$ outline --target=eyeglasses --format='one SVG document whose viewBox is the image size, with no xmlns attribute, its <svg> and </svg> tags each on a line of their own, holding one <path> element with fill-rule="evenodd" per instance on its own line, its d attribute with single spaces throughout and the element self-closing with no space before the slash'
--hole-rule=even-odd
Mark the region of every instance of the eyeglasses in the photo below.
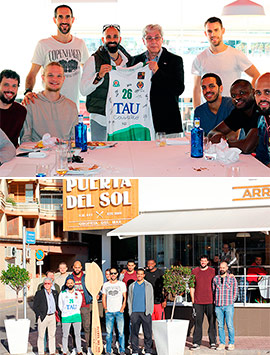
<svg viewBox="0 0 270 355">
<path fill-rule="evenodd" d="M 120 25 L 116 24 L 107 24 L 103 25 L 103 34 L 106 30 L 107 29 L 111 27 L 113 27 L 118 30 L 119 33 L 120 31 Z"/>
<path fill-rule="evenodd" d="M 117 275 L 117 272 L 110 272 L 110 275 Z"/>
<path fill-rule="evenodd" d="M 156 41 L 160 41 L 162 37 L 160 36 L 153 36 L 155 37 L 150 36 L 146 36 L 145 38 L 147 42 L 150 42 L 154 40 Z"/>
</svg>

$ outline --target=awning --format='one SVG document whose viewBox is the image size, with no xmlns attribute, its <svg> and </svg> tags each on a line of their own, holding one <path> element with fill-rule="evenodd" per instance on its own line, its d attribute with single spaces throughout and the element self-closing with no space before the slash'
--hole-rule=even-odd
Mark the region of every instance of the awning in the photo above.
<svg viewBox="0 0 270 355">
<path fill-rule="evenodd" d="M 121 239 L 142 235 L 186 234 L 209 233 L 234 232 L 270 231 L 270 207 L 262 206 L 258 207 L 228 208 L 212 209 L 186 210 L 151 212 L 142 213 L 137 217 L 122 226 L 111 231 L 106 235 L 111 236 L 117 236 Z"/>
</svg>

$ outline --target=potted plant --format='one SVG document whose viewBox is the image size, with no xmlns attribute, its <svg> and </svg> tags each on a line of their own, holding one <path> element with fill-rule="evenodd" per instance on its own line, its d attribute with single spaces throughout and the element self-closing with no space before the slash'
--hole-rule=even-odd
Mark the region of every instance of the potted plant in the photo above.
<svg viewBox="0 0 270 355">
<path fill-rule="evenodd" d="M 30 323 L 30 319 L 18 319 L 18 299 L 20 290 L 27 284 L 30 280 L 29 274 L 27 270 L 18 266 L 8 264 L 8 270 L 2 270 L 0 280 L 4 285 L 7 285 L 13 289 L 16 293 L 16 315 L 15 319 L 7 319 L 4 321 L 6 330 L 9 348 L 9 352 L 12 354 L 20 354 L 27 353 L 28 342 Z"/>
<path fill-rule="evenodd" d="M 184 353 L 185 345 L 189 322 L 188 320 L 173 319 L 177 296 L 181 296 L 185 293 L 189 293 L 191 287 L 194 287 L 195 283 L 195 278 L 189 267 L 177 266 L 171 266 L 171 268 L 166 270 L 163 277 L 164 279 L 164 290 L 167 294 L 171 294 L 174 299 L 172 312 L 170 320 L 153 321 L 152 325 L 155 342 L 158 355 L 183 355 Z"/>
</svg>

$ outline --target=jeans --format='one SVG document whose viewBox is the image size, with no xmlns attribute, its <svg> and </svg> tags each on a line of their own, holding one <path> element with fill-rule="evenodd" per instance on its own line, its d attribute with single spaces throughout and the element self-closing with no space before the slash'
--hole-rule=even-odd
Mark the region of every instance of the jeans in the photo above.
<svg viewBox="0 0 270 355">
<path fill-rule="evenodd" d="M 113 331 L 114 321 L 116 321 L 116 325 L 119 333 L 119 340 L 120 352 L 125 352 L 125 348 L 124 329 L 124 316 L 122 312 L 118 311 L 119 312 L 109 312 L 105 313 L 106 325 L 106 334 L 107 332 L 106 339 L 106 352 L 111 353 L 112 337 Z"/>
<path fill-rule="evenodd" d="M 75 336 L 75 340 L 77 352 L 78 353 L 82 352 L 81 343 L 81 322 L 76 322 L 74 323 L 62 323 L 62 337 L 63 353 L 67 354 L 68 352 L 68 338 L 71 325 L 72 325 L 74 330 Z"/>
<path fill-rule="evenodd" d="M 223 306 L 216 306 L 215 310 L 217 318 L 218 324 L 219 336 L 220 342 L 221 344 L 225 344 L 225 332 L 224 328 L 225 320 L 227 325 L 229 340 L 229 344 L 234 344 L 234 328 L 233 321 L 234 309 L 234 305 L 232 304 L 233 305 Z"/>
<path fill-rule="evenodd" d="M 86 345 L 85 343 L 86 349 L 86 354 L 89 346 L 90 348 L 91 346 L 91 312 L 89 307 L 81 307 L 80 311 L 82 319 L 82 326 L 84 330 Z M 75 343 L 74 341 L 73 343 Z"/>
<path fill-rule="evenodd" d="M 152 318 L 151 314 L 145 315 L 145 313 L 141 312 L 133 312 L 131 315 L 130 319 L 131 323 L 131 337 L 132 353 L 135 354 L 139 353 L 139 335 L 140 325 L 142 325 L 144 335 L 144 339 L 145 353 L 147 353 L 151 354 L 152 352 Z"/>
<path fill-rule="evenodd" d="M 195 327 L 193 337 L 193 344 L 196 344 L 201 345 L 202 335 L 202 327 L 204 316 L 204 314 L 206 314 L 208 321 L 209 325 L 208 329 L 209 343 L 211 344 L 215 344 L 216 342 L 216 329 L 215 324 L 214 309 L 214 305 L 212 304 L 194 304 L 194 307 L 196 312 L 195 323 Z"/>
</svg>

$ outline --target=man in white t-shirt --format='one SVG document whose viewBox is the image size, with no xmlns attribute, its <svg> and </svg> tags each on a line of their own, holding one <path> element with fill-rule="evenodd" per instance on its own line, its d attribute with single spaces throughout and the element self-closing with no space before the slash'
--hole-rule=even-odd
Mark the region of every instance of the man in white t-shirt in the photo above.
<svg viewBox="0 0 270 355">
<path fill-rule="evenodd" d="M 79 85 L 81 74 L 81 66 L 85 63 L 89 56 L 87 48 L 84 41 L 70 34 L 72 25 L 75 19 L 71 8 L 66 5 L 61 5 L 56 7 L 53 20 L 57 27 L 57 34 L 48 38 L 40 40 L 37 45 L 32 60 L 32 65 L 30 71 L 27 76 L 25 86 L 25 94 L 24 103 L 28 104 L 30 99 L 33 103 L 36 94 L 32 92 L 36 81 L 36 77 L 41 67 L 45 68 L 46 65 L 51 62 L 59 62 L 64 67 L 65 77 L 65 81 L 60 93 L 62 94 L 79 105 Z"/>
<path fill-rule="evenodd" d="M 201 104 L 201 77 L 205 74 L 209 72 L 219 75 L 223 83 L 223 96 L 230 96 L 230 87 L 233 82 L 241 77 L 241 73 L 244 72 L 252 78 L 252 84 L 254 88 L 256 79 L 258 78 L 260 74 L 257 69 L 249 60 L 244 53 L 234 48 L 224 44 L 223 40 L 223 36 L 225 32 L 222 22 L 218 17 L 211 17 L 204 23 L 205 31 L 205 35 L 208 39 L 210 46 L 202 52 L 196 56 L 193 62 L 191 71 L 194 76 L 193 103 L 194 109 Z"/>
<path fill-rule="evenodd" d="M 106 328 L 107 335 L 106 336 L 106 354 L 111 354 L 112 336 L 113 328 L 115 320 L 118 331 L 119 335 L 120 355 L 124 355 L 125 353 L 124 325 L 124 317 L 123 313 L 126 305 L 126 291 L 127 291 L 125 283 L 117 280 L 118 273 L 115 268 L 110 268 L 110 280 L 103 285 L 102 292 L 102 300 L 103 306 L 105 310 Z"/>
</svg>

